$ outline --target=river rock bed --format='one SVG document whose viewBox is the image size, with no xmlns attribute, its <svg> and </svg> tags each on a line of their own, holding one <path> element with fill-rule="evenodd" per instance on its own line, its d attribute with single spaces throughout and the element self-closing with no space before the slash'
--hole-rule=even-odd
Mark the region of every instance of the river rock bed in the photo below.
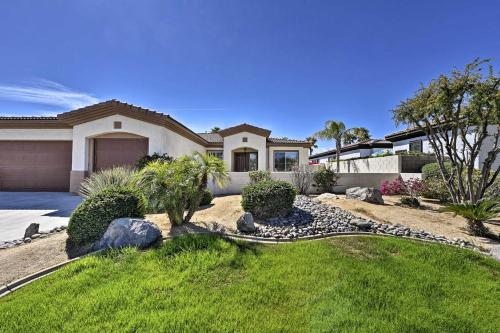
<svg viewBox="0 0 500 333">
<path fill-rule="evenodd" d="M 52 229 L 49 231 L 38 231 L 40 232 L 34 234 L 30 237 L 25 237 L 25 238 L 8 241 L 0 241 L 0 250 L 4 249 L 8 249 L 13 247 L 22 245 L 27 243 L 31 243 L 33 240 L 38 239 L 42 239 L 47 237 L 53 234 L 64 231 L 68 227 L 64 226 L 59 226 L 61 227 L 56 227 Z"/>
<path fill-rule="evenodd" d="M 449 239 L 444 236 L 430 233 L 423 230 L 412 229 L 399 224 L 391 224 L 377 223 L 373 221 L 360 218 L 355 216 L 349 212 L 334 206 L 323 204 L 306 196 L 297 196 L 294 203 L 294 207 L 292 212 L 289 216 L 282 218 L 274 218 L 259 222 L 254 233 L 244 233 L 263 238 L 278 239 L 295 239 L 310 236 L 318 236 L 334 233 L 365 232 L 377 234 L 388 234 L 396 236 L 401 236 L 412 237 L 452 245 L 473 249 L 475 246 L 466 240 L 456 239 Z"/>
</svg>

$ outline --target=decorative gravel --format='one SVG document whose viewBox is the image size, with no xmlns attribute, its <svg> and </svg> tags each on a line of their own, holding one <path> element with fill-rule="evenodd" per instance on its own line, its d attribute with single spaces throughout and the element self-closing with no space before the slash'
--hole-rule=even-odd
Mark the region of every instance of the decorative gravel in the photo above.
<svg viewBox="0 0 500 333">
<path fill-rule="evenodd" d="M 388 234 L 396 236 L 401 236 L 412 237 L 452 245 L 468 248 L 475 248 L 471 243 L 465 240 L 457 239 L 449 239 L 441 235 L 434 234 L 421 230 L 412 229 L 399 224 L 394 225 L 390 224 L 377 223 L 373 221 L 360 218 L 355 216 L 349 212 L 333 206 L 324 204 L 305 196 L 297 196 L 294 203 L 294 208 L 292 212 L 289 216 L 282 218 L 273 218 L 265 221 L 258 225 L 255 232 L 250 234 L 259 237 L 275 239 L 294 239 L 309 236 L 325 235 L 332 233 L 367 232 L 377 234 Z"/>
</svg>

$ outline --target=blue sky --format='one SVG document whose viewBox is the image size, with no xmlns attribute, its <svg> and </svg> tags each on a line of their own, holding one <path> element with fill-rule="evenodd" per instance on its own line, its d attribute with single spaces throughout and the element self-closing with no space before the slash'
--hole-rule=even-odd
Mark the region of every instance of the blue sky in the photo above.
<svg viewBox="0 0 500 333">
<path fill-rule="evenodd" d="M 476 57 L 493 58 L 497 69 L 500 55 L 500 1 L 233 1 L 91 1 L 16 1 L 0 2 L 0 115 L 50 115 L 69 110 L 76 106 L 114 98 L 167 113 L 196 131 L 208 130 L 213 126 L 225 127 L 244 122 L 271 129 L 274 136 L 303 138 L 321 129 L 327 119 L 342 120 L 350 127 L 361 126 L 369 128 L 374 137 L 382 137 L 395 129 L 390 112 L 401 100 L 412 95 L 419 85 L 454 67 L 462 67 Z M 328 148 L 334 144 L 322 142 L 320 147 Z"/>
</svg>

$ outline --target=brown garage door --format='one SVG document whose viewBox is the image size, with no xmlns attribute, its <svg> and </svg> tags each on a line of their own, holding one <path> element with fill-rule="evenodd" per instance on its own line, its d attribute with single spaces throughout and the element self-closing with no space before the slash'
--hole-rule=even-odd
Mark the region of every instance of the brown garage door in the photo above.
<svg viewBox="0 0 500 333">
<path fill-rule="evenodd" d="M 134 166 L 138 160 L 148 153 L 148 138 L 100 138 L 98 139 L 94 139 L 94 171 L 110 168 L 114 166 Z"/>
<path fill-rule="evenodd" d="M 72 148 L 72 141 L 0 141 L 0 191 L 69 191 L 69 181 L 71 168 Z"/>
</svg>

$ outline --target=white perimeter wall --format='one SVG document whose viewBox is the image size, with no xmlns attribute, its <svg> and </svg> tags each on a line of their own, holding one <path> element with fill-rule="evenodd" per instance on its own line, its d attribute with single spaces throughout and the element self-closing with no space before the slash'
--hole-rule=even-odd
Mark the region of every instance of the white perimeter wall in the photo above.
<svg viewBox="0 0 500 333">
<path fill-rule="evenodd" d="M 340 173 L 399 173 L 401 166 L 399 160 L 400 157 L 396 155 L 393 156 L 375 157 L 359 159 L 352 160 L 340 161 Z M 325 164 L 332 169 L 336 170 L 336 161 L 325 163 Z"/>
</svg>

